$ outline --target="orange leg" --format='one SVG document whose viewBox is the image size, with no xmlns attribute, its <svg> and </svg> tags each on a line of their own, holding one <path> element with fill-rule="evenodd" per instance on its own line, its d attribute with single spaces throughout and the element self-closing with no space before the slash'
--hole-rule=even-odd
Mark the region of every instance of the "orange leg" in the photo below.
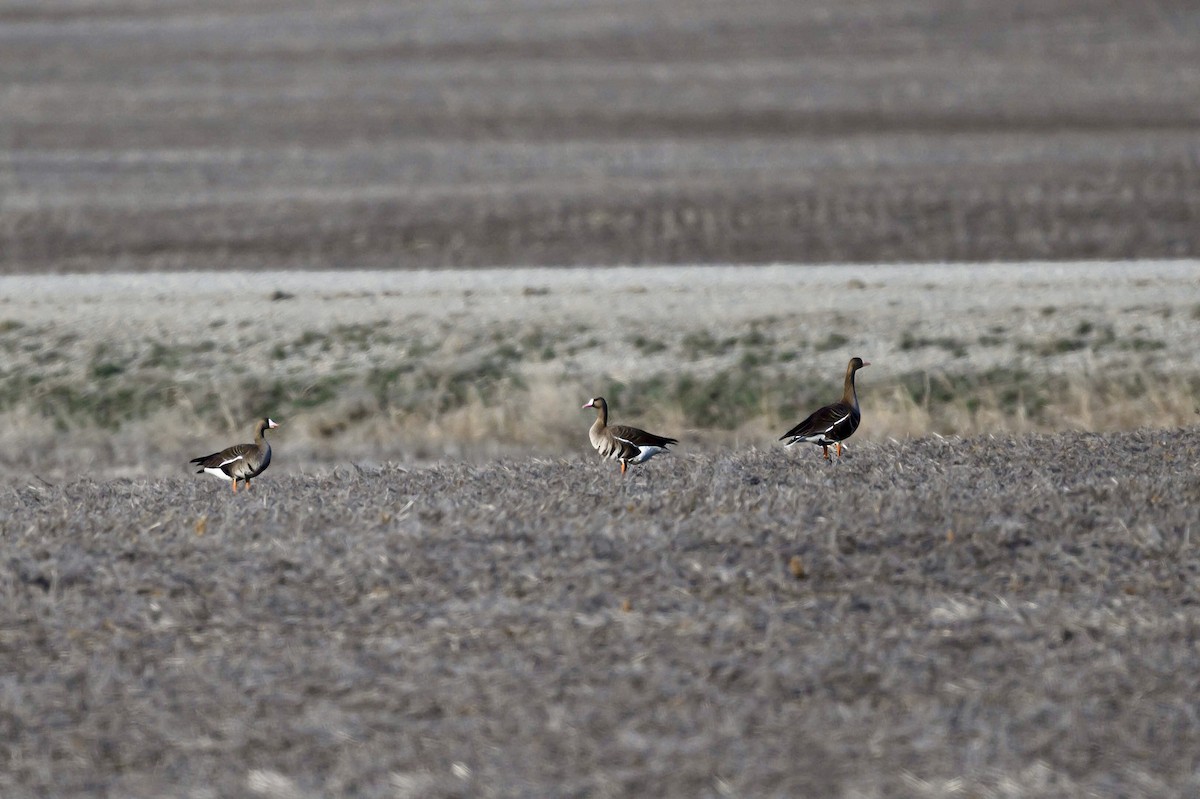
<svg viewBox="0 0 1200 799">
<path fill-rule="evenodd" d="M 836 446 L 837 448 L 837 456 L 840 458 L 842 455 L 843 448 L 841 443 L 839 441 Z"/>
<path fill-rule="evenodd" d="M 244 486 L 247 491 L 251 489 L 251 483 L 249 478 L 247 478 L 244 482 Z"/>
<path fill-rule="evenodd" d="M 627 466 L 627 462 L 623 460 L 621 462 L 621 473 L 623 476 L 626 472 Z"/>
<path fill-rule="evenodd" d="M 829 454 L 829 449 L 828 445 L 822 445 L 823 447 L 824 458 L 828 461 L 832 459 Z"/>
<path fill-rule="evenodd" d="M 236 477 L 232 479 L 232 484 L 231 482 L 233 494 L 237 494 L 237 479 Z"/>
</svg>

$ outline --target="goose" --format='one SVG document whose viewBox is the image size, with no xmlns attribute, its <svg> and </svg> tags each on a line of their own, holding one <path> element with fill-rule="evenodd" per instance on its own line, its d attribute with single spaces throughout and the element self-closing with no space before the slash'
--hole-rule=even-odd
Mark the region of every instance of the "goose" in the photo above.
<svg viewBox="0 0 1200 799">
<path fill-rule="evenodd" d="M 239 479 L 243 481 L 247 490 L 250 490 L 250 480 L 263 472 L 269 466 L 271 459 L 271 447 L 265 436 L 265 431 L 280 426 L 268 417 L 256 422 L 254 443 L 238 444 L 212 454 L 192 459 L 190 463 L 199 465 L 198 473 L 207 473 L 223 480 L 231 480 L 232 490 L 236 493 Z"/>
<path fill-rule="evenodd" d="M 855 356 L 849 361 L 845 375 L 843 396 L 840 401 L 822 407 L 781 436 L 780 440 L 788 439 L 786 446 L 791 446 L 799 442 L 807 442 L 822 446 L 825 460 L 831 460 L 828 447 L 836 445 L 837 455 L 841 457 L 843 447 L 841 442 L 851 436 L 860 424 L 861 414 L 855 387 L 855 372 L 870 364 Z"/>
<path fill-rule="evenodd" d="M 589 430 L 589 438 L 592 445 L 603 459 L 619 459 L 621 466 L 621 474 L 625 474 L 628 464 L 638 464 L 646 461 L 660 453 L 668 451 L 668 446 L 679 443 L 676 439 L 653 434 L 637 428 L 623 425 L 608 426 L 608 406 L 604 397 L 596 397 L 584 404 L 581 408 L 596 408 L 598 417 Z"/>
</svg>

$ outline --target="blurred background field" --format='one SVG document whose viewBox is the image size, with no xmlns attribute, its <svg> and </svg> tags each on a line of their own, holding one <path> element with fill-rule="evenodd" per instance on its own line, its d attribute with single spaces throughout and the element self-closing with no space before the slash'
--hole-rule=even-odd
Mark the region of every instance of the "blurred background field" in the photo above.
<svg viewBox="0 0 1200 799">
<path fill-rule="evenodd" d="M 1200 67 L 1200 9 L 1181 2 L 854 0 L 848 2 L 559 0 L 404 2 L 357 0 L 143 2 L 139 0 L 15 0 L 0 8 L 0 272 L 377 268 L 618 264 L 1176 258 L 1200 254 Z"/>
</svg>

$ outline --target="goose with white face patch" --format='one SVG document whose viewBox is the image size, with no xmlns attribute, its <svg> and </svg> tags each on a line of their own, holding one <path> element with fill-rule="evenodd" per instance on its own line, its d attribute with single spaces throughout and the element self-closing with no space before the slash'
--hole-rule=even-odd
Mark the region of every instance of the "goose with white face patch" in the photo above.
<svg viewBox="0 0 1200 799">
<path fill-rule="evenodd" d="M 280 426 L 268 417 L 257 422 L 255 429 L 255 442 L 235 445 L 210 455 L 192 459 L 190 463 L 199 465 L 198 473 L 206 473 L 223 480 L 230 481 L 234 493 L 236 493 L 238 481 L 242 480 L 248 491 L 251 485 L 250 480 L 265 471 L 271 461 L 271 447 L 265 436 L 265 431 Z"/>
<path fill-rule="evenodd" d="M 622 425 L 608 425 L 608 406 L 604 397 L 595 397 L 581 407 L 586 408 L 596 408 L 598 417 L 589 430 L 589 438 L 592 445 L 603 459 L 616 459 L 620 461 L 622 474 L 626 473 L 627 465 L 643 463 L 661 452 L 667 452 L 669 445 L 678 444 L 676 439 L 653 434 L 638 428 Z"/>
<path fill-rule="evenodd" d="M 842 442 L 855 432 L 861 421 L 861 414 L 855 386 L 855 375 L 858 370 L 870 364 L 857 357 L 850 359 L 845 375 L 843 396 L 840 401 L 822 407 L 780 437 L 789 447 L 799 442 L 811 443 L 821 446 L 826 460 L 831 460 L 828 447 L 836 445 L 838 458 L 842 453 Z"/>
</svg>

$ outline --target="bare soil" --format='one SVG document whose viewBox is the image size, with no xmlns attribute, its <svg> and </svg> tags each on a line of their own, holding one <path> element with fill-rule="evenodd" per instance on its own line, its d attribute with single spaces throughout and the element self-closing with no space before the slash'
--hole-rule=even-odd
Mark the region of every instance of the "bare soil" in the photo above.
<svg viewBox="0 0 1200 799">
<path fill-rule="evenodd" d="M 518 460 L 412 469 L 345 466 L 297 476 L 269 471 L 236 496 L 210 477 L 10 484 L 0 488 L 0 792 L 5 796 L 360 796 L 364 797 L 669 796 L 1190 796 L 1200 789 L 1198 570 L 1195 508 L 1200 501 L 1200 438 L 1194 429 L 1100 435 L 1078 433 L 861 444 L 831 465 L 814 449 L 661 456 L 621 479 L 614 466 L 593 460 Z"/>
</svg>

